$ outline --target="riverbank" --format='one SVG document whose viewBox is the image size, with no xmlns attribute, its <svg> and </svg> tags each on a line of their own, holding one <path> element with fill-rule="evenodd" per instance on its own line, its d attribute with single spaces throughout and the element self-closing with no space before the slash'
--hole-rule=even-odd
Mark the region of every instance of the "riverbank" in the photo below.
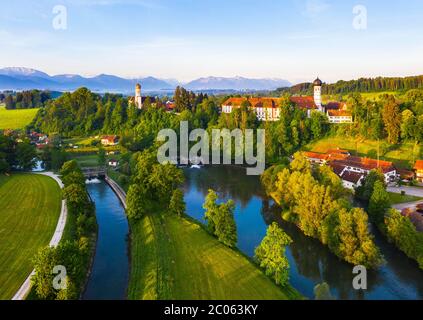
<svg viewBox="0 0 423 320">
<path fill-rule="evenodd" d="M 144 217 L 139 221 L 132 224 L 132 265 L 129 289 L 129 299 L 138 300 L 266 300 L 277 300 L 300 299 L 300 295 L 291 287 L 281 288 L 276 285 L 260 270 L 243 255 L 223 245 L 197 224 L 183 218 L 163 213 L 156 213 Z"/>
<path fill-rule="evenodd" d="M 138 221 L 130 221 L 131 234 L 130 241 L 130 276 L 128 292 L 128 298 L 132 300 L 224 300 L 233 299 L 246 300 L 250 299 L 263 300 L 272 299 L 279 300 L 298 299 L 302 298 L 298 292 L 291 287 L 281 288 L 276 285 L 254 264 L 242 254 L 223 245 L 210 235 L 198 224 L 188 219 L 170 215 L 165 213 L 155 213 L 144 217 Z M 126 207 L 126 194 L 115 181 L 109 178 L 106 180 Z"/>
</svg>

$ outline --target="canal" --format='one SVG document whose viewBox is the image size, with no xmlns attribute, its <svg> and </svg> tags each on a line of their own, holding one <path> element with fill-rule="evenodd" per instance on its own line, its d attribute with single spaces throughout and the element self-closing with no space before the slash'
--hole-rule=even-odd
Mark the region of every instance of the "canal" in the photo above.
<svg viewBox="0 0 423 320">
<path fill-rule="evenodd" d="M 122 300 L 127 298 L 127 288 L 129 276 L 128 239 L 129 228 L 126 216 L 125 211 L 118 198 L 110 187 L 104 181 L 94 180 L 86 186 L 92 199 L 95 203 L 98 228 L 98 236 L 96 250 L 92 269 L 83 298 L 86 300 Z"/>
<path fill-rule="evenodd" d="M 294 225 L 283 221 L 280 217 L 280 210 L 265 194 L 258 177 L 246 176 L 245 169 L 234 167 L 225 167 L 220 166 L 200 169 L 185 169 L 186 180 L 185 187 L 185 198 L 188 214 L 198 220 L 204 222 L 203 218 L 204 212 L 202 205 L 209 189 L 217 191 L 222 201 L 233 199 L 236 203 L 235 219 L 237 224 L 238 238 L 238 246 L 240 250 L 251 257 L 254 255 L 254 250 L 265 236 L 268 225 L 276 221 L 294 241 L 288 248 L 287 253 L 290 264 L 290 283 L 305 296 L 311 299 L 314 297 L 313 290 L 316 284 L 324 282 L 328 283 L 334 296 L 339 299 L 375 299 L 379 300 L 394 299 L 423 299 L 423 271 L 419 269 L 416 262 L 408 258 L 377 233 L 376 242 L 385 257 L 386 264 L 377 271 L 369 271 L 368 278 L 368 291 L 357 291 L 353 289 L 352 284 L 353 277 L 352 266 L 340 260 L 318 241 L 307 237 Z"/>
</svg>

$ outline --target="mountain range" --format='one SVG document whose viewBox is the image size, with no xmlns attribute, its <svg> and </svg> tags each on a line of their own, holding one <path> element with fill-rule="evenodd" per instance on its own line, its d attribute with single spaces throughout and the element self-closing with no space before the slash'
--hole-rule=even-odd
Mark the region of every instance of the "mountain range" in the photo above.
<svg viewBox="0 0 423 320">
<path fill-rule="evenodd" d="M 127 79 L 112 75 L 103 74 L 93 77 L 85 77 L 74 74 L 67 74 L 51 76 L 41 71 L 27 68 L 17 67 L 0 68 L 0 90 L 25 90 L 34 89 L 58 91 L 73 91 L 80 87 L 86 87 L 93 91 L 100 92 L 108 92 L 127 93 L 132 92 L 136 83 L 140 83 L 145 91 L 158 91 L 162 90 L 167 91 L 173 90 L 178 85 L 182 85 L 187 89 L 196 91 L 209 90 L 235 90 L 239 91 L 252 90 L 272 90 L 282 87 L 288 87 L 291 85 L 288 81 L 280 79 L 252 79 L 240 77 L 229 78 L 217 77 L 210 77 L 197 79 L 185 84 L 173 79 L 160 79 L 152 77 L 148 77 L 135 79 Z"/>
</svg>

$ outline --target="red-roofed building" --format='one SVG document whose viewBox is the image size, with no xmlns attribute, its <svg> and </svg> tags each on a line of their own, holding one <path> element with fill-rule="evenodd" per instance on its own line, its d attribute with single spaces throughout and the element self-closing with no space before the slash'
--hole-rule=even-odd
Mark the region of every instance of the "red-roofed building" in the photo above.
<svg viewBox="0 0 423 320">
<path fill-rule="evenodd" d="M 110 135 L 106 136 L 103 136 L 101 139 L 101 144 L 104 146 L 113 146 L 118 145 L 119 141 L 119 137 L 115 135 Z"/>
<path fill-rule="evenodd" d="M 330 123 L 338 124 L 343 123 L 353 123 L 353 117 L 351 112 L 347 110 L 327 110 L 327 115 Z"/>
<path fill-rule="evenodd" d="M 304 155 L 311 163 L 316 164 L 322 165 L 327 163 L 328 161 L 329 156 L 326 154 L 317 153 L 313 152 L 303 152 Z"/>
<path fill-rule="evenodd" d="M 416 177 L 418 181 L 423 182 L 423 160 L 417 160 L 414 169 L 416 173 Z"/>
</svg>

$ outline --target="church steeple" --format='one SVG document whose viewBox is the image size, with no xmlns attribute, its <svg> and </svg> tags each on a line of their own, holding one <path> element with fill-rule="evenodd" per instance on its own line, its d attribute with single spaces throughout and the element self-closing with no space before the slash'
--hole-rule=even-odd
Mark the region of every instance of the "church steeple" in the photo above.
<svg viewBox="0 0 423 320">
<path fill-rule="evenodd" d="M 319 110 L 323 112 L 324 111 L 323 109 L 321 95 L 322 82 L 317 76 L 317 79 L 313 82 L 314 90 L 314 101 Z"/>
<path fill-rule="evenodd" d="M 137 82 L 135 89 L 135 105 L 139 108 L 137 109 L 142 109 L 142 100 L 141 89 L 141 85 L 138 83 Z"/>
</svg>

